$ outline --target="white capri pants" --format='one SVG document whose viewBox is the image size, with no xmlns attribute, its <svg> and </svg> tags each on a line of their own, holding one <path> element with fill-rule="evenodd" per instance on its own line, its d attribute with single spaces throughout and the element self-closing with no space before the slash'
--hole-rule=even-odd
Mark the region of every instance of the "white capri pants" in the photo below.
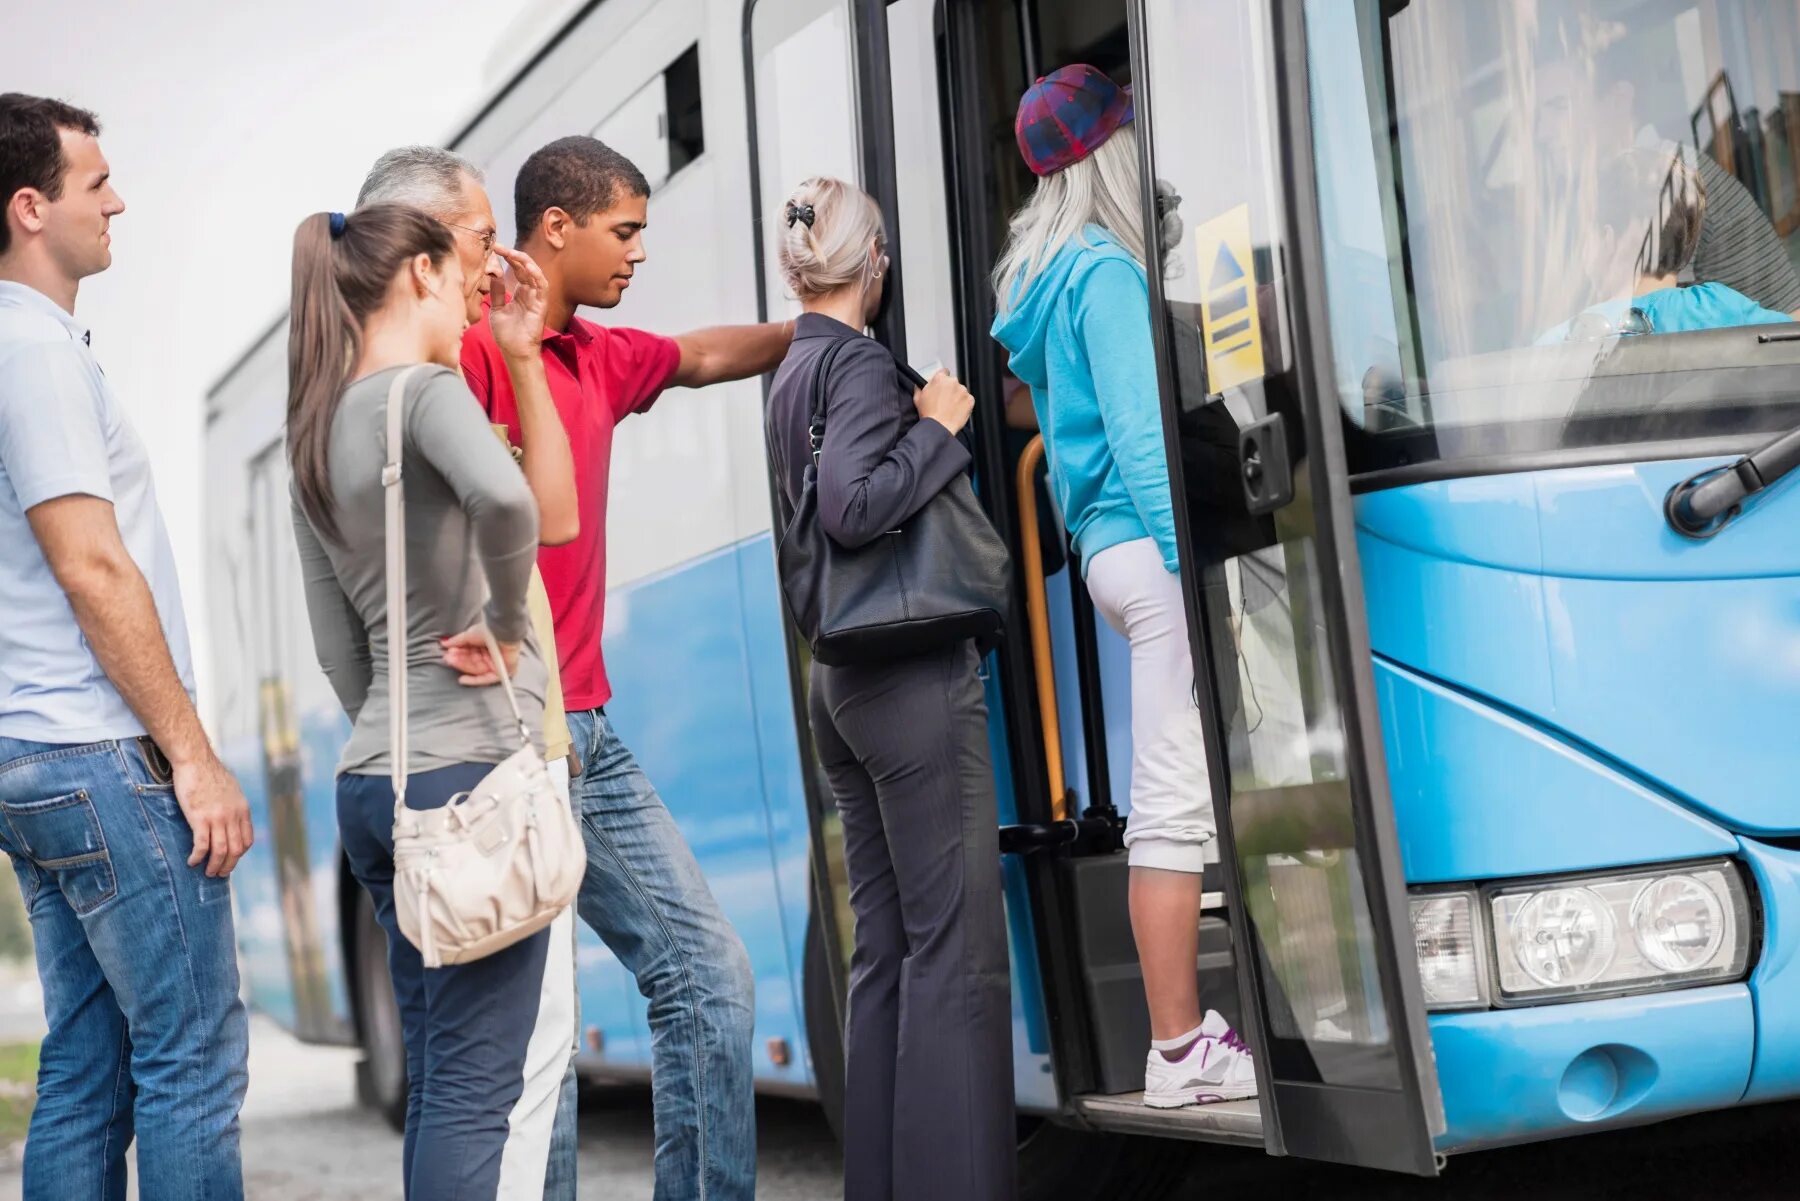
<svg viewBox="0 0 1800 1201">
<path fill-rule="evenodd" d="M 1133 758 L 1130 791 L 1131 807 L 1125 837 L 1129 865 L 1201 873 L 1205 848 L 1216 834 L 1201 716 L 1194 695 L 1194 678 L 1185 607 L 1179 577 L 1167 570 L 1154 539 L 1144 538 L 1117 544 L 1093 555 L 1086 568 L 1086 585 L 1096 607 L 1111 627 L 1130 644 Z"/>
<path fill-rule="evenodd" d="M 574 909 L 572 905 L 556 917 L 550 928 L 550 948 L 545 963 L 537 1020 L 527 1042 L 522 1091 L 509 1116 L 509 1132 L 502 1156 L 497 1201 L 543 1201 L 552 1129 L 564 1075 L 573 1052 L 578 1020 L 574 960 Z M 570 802 L 570 777 L 566 756 L 547 763 L 553 785 L 564 804 Z"/>
</svg>

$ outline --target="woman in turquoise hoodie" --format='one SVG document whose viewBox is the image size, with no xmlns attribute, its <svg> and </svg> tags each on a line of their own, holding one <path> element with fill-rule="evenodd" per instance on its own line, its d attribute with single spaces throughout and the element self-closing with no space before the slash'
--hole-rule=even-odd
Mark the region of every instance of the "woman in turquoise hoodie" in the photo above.
<svg viewBox="0 0 1800 1201">
<path fill-rule="evenodd" d="M 1097 610 L 1131 644 L 1133 764 L 1126 842 L 1131 867 L 1130 908 L 1152 1022 L 1144 1101 L 1164 1109 L 1255 1095 L 1250 1051 L 1218 1012 L 1200 1013 L 1195 972 L 1204 848 L 1216 833 L 1181 585 L 1152 336 L 1140 202 L 1141 182 L 1130 94 L 1092 66 L 1076 65 L 1039 80 L 1021 101 L 1015 132 L 1025 161 L 1039 177 L 1037 190 L 1013 219 L 1008 245 L 995 273 L 998 315 L 991 334 L 1009 351 L 1011 371 L 1030 387 L 1053 490 Z"/>
</svg>

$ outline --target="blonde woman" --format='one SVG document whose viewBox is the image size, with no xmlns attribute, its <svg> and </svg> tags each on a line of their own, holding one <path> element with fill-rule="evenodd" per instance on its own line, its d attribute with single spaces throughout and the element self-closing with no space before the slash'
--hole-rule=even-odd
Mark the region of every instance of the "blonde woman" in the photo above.
<svg viewBox="0 0 1800 1201">
<path fill-rule="evenodd" d="M 1128 833 L 1131 920 L 1141 961 L 1151 1025 L 1144 1100 L 1151 1107 L 1172 1108 L 1255 1095 L 1250 1051 L 1219 1013 L 1199 1010 L 1196 972 L 1204 848 L 1215 832 L 1174 534 L 1173 511 L 1153 354 L 1140 201 L 1141 180 L 1130 93 L 1092 66 L 1074 64 L 1038 81 L 1022 99 L 1015 128 L 1022 154 L 1040 183 L 1012 222 L 1009 242 L 995 273 L 998 315 L 992 334 L 1009 352 L 1011 370 L 1029 385 L 1054 491 L 1096 608 L 1131 645 L 1133 758 Z"/>
<path fill-rule="evenodd" d="M 967 642 L 907 660 L 811 669 L 810 714 L 814 740 L 842 816 L 855 931 L 846 1035 L 845 1201 L 1006 1201 L 1016 1194 L 1009 965 L 1000 884 L 996 807 L 976 649 Z M 958 436 L 974 408 L 969 391 L 943 371 L 916 392 L 888 351 L 863 333 L 881 303 L 888 266 L 882 217 L 872 198 L 840 180 L 815 178 L 802 183 L 775 218 L 781 271 L 805 310 L 770 390 L 766 430 L 787 526 L 813 455 L 809 430 L 816 377 L 824 392 L 826 421 L 816 484 L 821 525 L 838 544 L 857 548 L 902 524 L 971 464 Z"/>
</svg>

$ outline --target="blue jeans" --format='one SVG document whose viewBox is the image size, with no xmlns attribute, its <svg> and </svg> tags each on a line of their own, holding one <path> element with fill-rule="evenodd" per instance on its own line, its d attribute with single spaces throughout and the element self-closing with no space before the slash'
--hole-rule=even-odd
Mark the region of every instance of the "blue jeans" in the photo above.
<svg viewBox="0 0 1800 1201">
<path fill-rule="evenodd" d="M 521 1094 L 528 1045 L 540 1016 L 540 989 L 552 935 L 546 929 L 480 959 L 434 969 L 425 969 L 420 953 L 398 928 L 394 899 L 393 825 L 394 795 L 389 777 L 348 774 L 338 777 L 337 808 L 341 840 L 354 876 L 372 898 L 378 922 L 387 934 L 389 967 L 402 1024 L 409 1079 L 402 1168 L 404 1195 L 424 1201 L 486 1201 L 537 1194 L 544 1177 L 541 1160 L 534 1165 L 509 1156 L 509 1136 L 525 1133 L 515 1128 L 514 1111 Z M 463 764 L 408 776 L 408 809 L 440 808 L 459 792 L 473 788 L 492 768 L 492 764 Z M 555 953 L 568 954 L 566 941 Z"/>
<path fill-rule="evenodd" d="M 193 838 L 168 781 L 158 778 L 137 739 L 63 746 L 0 737 L 0 849 L 10 856 L 31 922 L 48 1028 L 40 1053 L 37 1103 L 30 1124 L 24 1168 L 24 1201 L 122 1201 L 126 1194 L 126 1150 L 135 1135 L 143 1201 L 238 1201 L 243 1197 L 238 1116 L 246 1085 L 247 1019 L 239 995 L 229 881 L 186 866 Z"/>
<path fill-rule="evenodd" d="M 586 841 L 588 866 L 578 901 L 578 912 L 633 975 L 647 1000 L 652 1039 L 656 1201 L 753 1201 L 755 1190 L 755 1113 L 751 1057 L 755 984 L 744 945 L 718 906 L 693 855 L 663 803 L 602 710 L 569 712 L 571 735 L 583 769 L 571 786 Z M 575 1106 L 559 1106 L 549 1176 L 552 1201 L 573 1195 Z"/>
</svg>

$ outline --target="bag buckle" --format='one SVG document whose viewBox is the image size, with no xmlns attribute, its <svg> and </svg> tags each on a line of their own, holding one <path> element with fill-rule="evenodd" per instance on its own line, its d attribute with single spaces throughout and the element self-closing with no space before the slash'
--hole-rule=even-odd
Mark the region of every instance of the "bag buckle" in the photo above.
<svg viewBox="0 0 1800 1201">
<path fill-rule="evenodd" d="M 396 463 L 384 465 L 381 474 L 381 481 L 384 487 L 391 487 L 401 482 L 401 465 Z"/>
</svg>

